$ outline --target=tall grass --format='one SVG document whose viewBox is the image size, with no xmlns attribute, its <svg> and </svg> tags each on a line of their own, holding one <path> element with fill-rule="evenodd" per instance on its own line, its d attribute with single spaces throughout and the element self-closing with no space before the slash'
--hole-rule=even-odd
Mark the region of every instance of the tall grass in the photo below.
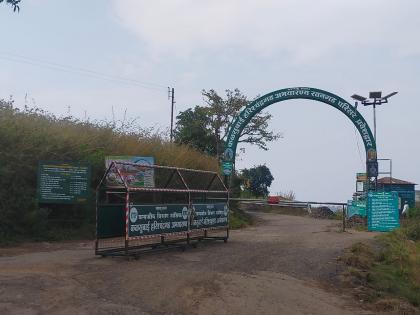
<svg viewBox="0 0 420 315">
<path fill-rule="evenodd" d="M 352 268 L 350 273 L 362 282 L 357 284 L 364 284 L 368 298 L 374 300 L 379 298 L 396 297 L 402 298 L 408 301 L 414 306 L 418 308 L 420 305 L 420 211 L 414 209 L 410 218 L 403 220 L 400 228 L 388 233 L 385 233 L 377 237 L 379 246 L 374 247 L 359 243 L 354 245 L 349 253 L 341 258 Z"/>
<path fill-rule="evenodd" d="M 217 170 L 217 161 L 190 148 L 169 143 L 161 134 L 136 126 L 134 121 L 114 122 L 81 121 L 73 117 L 57 117 L 42 110 L 26 108 L 22 110 L 15 108 L 12 102 L 0 101 L 0 240 L 14 239 L 19 236 L 32 237 L 44 234 L 48 231 L 47 218 L 53 210 L 61 211 L 55 208 L 40 209 L 37 203 L 36 196 L 37 168 L 39 160 L 81 161 L 89 163 L 92 167 L 92 188 L 96 187 L 104 171 L 104 157 L 110 155 L 123 155 L 154 156 L 156 164 L 208 170 Z M 82 211 L 82 221 L 93 223 L 93 207 L 90 203 Z M 70 213 L 76 213 L 75 207 L 68 207 Z"/>
</svg>

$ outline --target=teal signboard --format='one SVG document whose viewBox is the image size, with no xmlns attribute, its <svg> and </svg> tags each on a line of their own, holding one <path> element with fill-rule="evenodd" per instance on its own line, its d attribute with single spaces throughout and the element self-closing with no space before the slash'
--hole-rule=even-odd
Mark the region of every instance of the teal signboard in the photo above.
<svg viewBox="0 0 420 315">
<path fill-rule="evenodd" d="M 219 203 L 215 204 L 194 204 L 195 215 L 191 225 L 191 229 L 198 229 L 220 227 L 227 227 L 228 223 L 228 208 L 227 204 L 223 203 Z"/>
<path fill-rule="evenodd" d="M 233 163 L 231 162 L 223 162 L 222 165 L 222 171 L 224 175 L 229 176 L 232 174 L 233 168 Z"/>
<path fill-rule="evenodd" d="M 367 207 L 368 225 L 368 231 L 382 231 L 384 232 L 391 231 L 400 226 L 399 221 L 398 198 L 397 193 L 393 192 L 369 192 L 368 195 Z"/>
<path fill-rule="evenodd" d="M 367 216 L 366 201 L 360 201 L 350 200 L 348 201 L 347 212 L 347 218 L 351 218 L 352 216 L 357 215 L 362 217 L 366 217 Z"/>
<path fill-rule="evenodd" d="M 221 203 L 215 204 L 193 204 L 191 209 L 187 204 L 153 205 L 130 205 L 129 209 L 128 228 L 128 237 L 131 238 L 153 236 L 165 234 L 187 232 L 196 229 L 200 229 L 224 227 L 228 225 L 228 208 L 226 204 Z"/>
<path fill-rule="evenodd" d="M 40 161 L 38 168 L 38 203 L 66 203 L 70 204 L 86 202 L 89 198 L 90 194 L 90 166 L 85 164 L 63 162 L 51 161 Z"/>
<path fill-rule="evenodd" d="M 128 223 L 128 237 L 138 237 L 171 233 L 178 232 L 188 232 L 188 220 L 189 214 L 188 205 L 174 205 L 130 205 Z"/>
</svg>

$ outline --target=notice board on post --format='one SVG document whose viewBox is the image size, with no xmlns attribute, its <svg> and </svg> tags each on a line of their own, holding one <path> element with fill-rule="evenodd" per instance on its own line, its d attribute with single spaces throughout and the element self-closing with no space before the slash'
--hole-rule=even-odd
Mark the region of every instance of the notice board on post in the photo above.
<svg viewBox="0 0 420 315">
<path fill-rule="evenodd" d="M 366 208 L 366 201 L 363 201 L 349 200 L 347 204 L 347 218 L 351 218 L 352 216 L 357 215 L 362 217 L 366 217 L 367 213 Z"/>
<path fill-rule="evenodd" d="M 38 168 L 38 203 L 55 203 L 74 204 L 87 202 L 90 195 L 90 180 L 91 170 L 89 165 L 85 164 L 69 162 L 47 161 L 40 161 Z"/>
<path fill-rule="evenodd" d="M 380 231 L 385 232 L 394 230 L 400 226 L 399 219 L 398 198 L 398 194 L 395 192 L 369 192 L 368 195 L 367 209 L 368 221 L 368 231 Z"/>
</svg>

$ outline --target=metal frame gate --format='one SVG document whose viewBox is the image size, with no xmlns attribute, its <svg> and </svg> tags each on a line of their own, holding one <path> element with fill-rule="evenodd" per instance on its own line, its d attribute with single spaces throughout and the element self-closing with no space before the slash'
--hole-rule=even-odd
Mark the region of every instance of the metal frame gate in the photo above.
<svg viewBox="0 0 420 315">
<path fill-rule="evenodd" d="M 215 172 L 173 167 L 155 166 L 123 162 L 113 161 L 102 178 L 97 188 L 96 215 L 96 231 L 95 254 L 103 256 L 136 256 L 145 251 L 166 249 L 170 247 L 180 247 L 184 250 L 187 245 L 196 246 L 198 242 L 205 240 L 222 240 L 226 243 L 229 237 L 229 192 L 219 175 Z"/>
</svg>

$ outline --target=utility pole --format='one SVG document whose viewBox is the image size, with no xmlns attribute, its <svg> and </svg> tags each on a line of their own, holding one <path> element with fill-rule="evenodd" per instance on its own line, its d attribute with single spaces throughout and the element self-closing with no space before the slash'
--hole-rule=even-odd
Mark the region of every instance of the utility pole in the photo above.
<svg viewBox="0 0 420 315">
<path fill-rule="evenodd" d="M 173 140 L 173 116 L 175 100 L 174 97 L 174 88 L 172 88 L 168 87 L 168 99 L 171 99 L 171 117 L 170 134 L 170 141 L 172 144 Z"/>
</svg>

